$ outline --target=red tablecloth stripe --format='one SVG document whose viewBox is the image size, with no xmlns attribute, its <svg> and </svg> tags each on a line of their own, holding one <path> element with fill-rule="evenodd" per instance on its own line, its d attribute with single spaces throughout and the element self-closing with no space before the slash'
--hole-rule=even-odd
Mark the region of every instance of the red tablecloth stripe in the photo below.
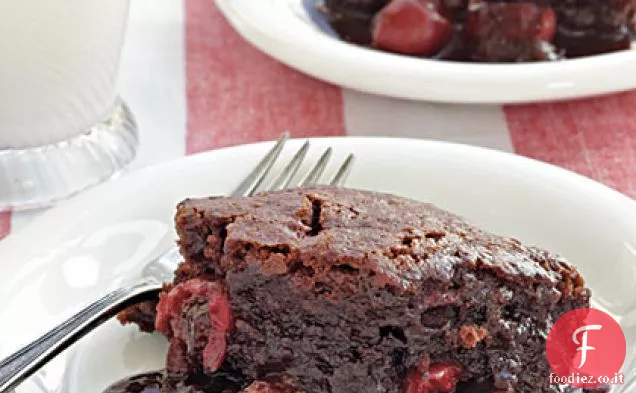
<svg viewBox="0 0 636 393">
<path fill-rule="evenodd" d="M 636 198 L 636 91 L 603 97 L 559 103 L 512 106 L 505 107 L 506 118 L 514 148 L 517 153 L 561 166 L 597 180 Z"/>
<path fill-rule="evenodd" d="M 8 235 L 11 229 L 11 213 L 9 212 L 0 212 L 0 239 Z"/>
<path fill-rule="evenodd" d="M 186 62 L 188 114 L 186 148 L 188 154 L 225 146 L 278 138 L 281 132 L 288 130 L 296 137 L 345 135 L 342 94 L 340 88 L 318 81 L 292 70 L 258 51 L 238 35 L 225 20 L 211 0 L 187 0 L 186 4 Z"/>
</svg>

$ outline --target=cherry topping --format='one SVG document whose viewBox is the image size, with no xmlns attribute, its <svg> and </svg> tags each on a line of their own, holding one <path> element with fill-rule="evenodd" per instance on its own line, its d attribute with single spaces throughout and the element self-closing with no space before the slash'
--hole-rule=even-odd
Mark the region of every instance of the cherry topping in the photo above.
<svg viewBox="0 0 636 393">
<path fill-rule="evenodd" d="M 541 40 L 549 42 L 553 42 L 555 38 L 557 29 L 557 19 L 556 14 L 552 8 L 543 8 L 538 29 L 537 38 Z"/>
<path fill-rule="evenodd" d="M 515 39 L 531 39 L 537 37 L 541 13 L 540 9 L 534 4 L 530 3 L 486 3 L 481 0 L 471 2 L 470 8 L 466 26 L 467 31 L 473 36 L 480 37 L 487 37 L 495 35 Z"/>
<path fill-rule="evenodd" d="M 527 2 L 506 3 L 498 2 L 489 3 L 482 0 L 471 0 L 465 30 L 473 49 L 473 56 L 476 60 L 499 61 L 523 61 L 536 60 L 549 57 L 542 51 L 547 51 L 551 46 L 556 34 L 556 15 L 553 9 L 548 7 L 541 7 L 533 3 Z"/>
<path fill-rule="evenodd" d="M 416 372 L 412 373 L 407 379 L 407 393 L 449 393 L 454 390 L 462 373 L 461 368 L 456 365 L 448 363 L 434 363 L 429 366 L 428 371 L 424 373 Z"/>
<path fill-rule="evenodd" d="M 557 21 L 556 14 L 552 8 L 540 8 L 536 5 L 531 3 L 497 3 L 489 4 L 481 0 L 471 0 L 469 10 L 469 17 L 467 21 L 467 31 L 473 36 L 486 36 L 492 29 L 492 33 L 511 38 L 525 38 L 529 39 L 537 38 L 551 43 L 555 38 Z"/>
<path fill-rule="evenodd" d="M 439 3 L 434 0 L 390 0 L 392 1 L 377 14 L 373 28 L 373 45 L 380 49 L 404 54 L 426 56 L 435 55 L 450 39 L 454 30 L 451 23 L 438 12 Z"/>
</svg>

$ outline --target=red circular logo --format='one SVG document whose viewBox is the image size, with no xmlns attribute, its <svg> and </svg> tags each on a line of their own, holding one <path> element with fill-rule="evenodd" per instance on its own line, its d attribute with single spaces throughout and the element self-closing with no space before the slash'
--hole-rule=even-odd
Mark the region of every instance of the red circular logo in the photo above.
<svg viewBox="0 0 636 393">
<path fill-rule="evenodd" d="M 568 385 L 581 388 L 591 388 L 603 385 L 623 383 L 622 377 L 619 373 L 626 356 L 626 340 L 620 325 L 609 315 L 597 309 L 584 308 L 571 311 L 565 314 L 555 322 L 548 335 L 546 345 L 547 358 L 553 372 L 549 377 L 549 383 Z"/>
</svg>

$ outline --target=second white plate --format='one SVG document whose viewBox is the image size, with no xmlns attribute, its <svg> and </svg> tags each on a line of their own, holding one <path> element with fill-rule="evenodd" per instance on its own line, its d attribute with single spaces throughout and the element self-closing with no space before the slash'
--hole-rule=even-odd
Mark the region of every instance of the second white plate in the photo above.
<svg viewBox="0 0 636 393">
<path fill-rule="evenodd" d="M 636 89 L 636 73 L 632 71 L 636 60 L 636 49 L 566 61 L 518 64 L 481 64 L 449 62 L 415 58 L 378 51 L 349 44 L 329 35 L 312 20 L 302 0 L 215 0 L 220 10 L 239 33 L 256 47 L 282 62 L 314 77 L 345 87 L 370 93 L 408 99 L 455 103 L 488 103 L 495 104 L 532 102 L 575 98 Z"/>
</svg>

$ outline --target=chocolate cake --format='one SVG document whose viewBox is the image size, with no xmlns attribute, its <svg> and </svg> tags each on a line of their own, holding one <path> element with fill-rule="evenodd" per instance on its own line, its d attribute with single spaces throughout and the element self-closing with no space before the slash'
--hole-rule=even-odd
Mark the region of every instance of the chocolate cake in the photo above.
<svg viewBox="0 0 636 393">
<path fill-rule="evenodd" d="M 351 42 L 384 50 L 409 55 L 463 61 L 494 62 L 518 62 L 542 60 L 556 60 L 565 57 L 577 57 L 615 51 L 629 48 L 634 37 L 634 15 L 636 3 L 632 0 L 393 0 L 324 0 L 323 9 L 330 23 L 342 38 Z"/>
<path fill-rule="evenodd" d="M 577 389 L 547 384 L 550 369 L 545 358 L 545 341 L 552 323 L 566 311 L 589 306 L 590 293 L 579 273 L 565 260 L 545 250 L 482 231 L 458 217 L 429 204 L 380 193 L 327 187 L 270 192 L 247 198 L 209 198 L 184 200 L 177 208 L 176 225 L 184 261 L 177 270 L 175 282 L 165 288 L 156 307 L 155 327 L 171 341 L 165 370 L 169 386 L 204 386 L 213 378 L 230 376 L 232 389 L 266 393 L 388 393 L 512 392 L 520 393 L 581 392 Z M 144 307 L 122 314 L 122 321 L 153 318 Z"/>
</svg>

